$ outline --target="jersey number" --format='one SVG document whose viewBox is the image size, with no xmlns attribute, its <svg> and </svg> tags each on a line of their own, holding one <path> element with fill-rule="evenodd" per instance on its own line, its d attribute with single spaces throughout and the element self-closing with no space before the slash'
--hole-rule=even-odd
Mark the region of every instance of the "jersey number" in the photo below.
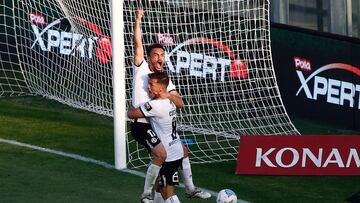
<svg viewBox="0 0 360 203">
<path fill-rule="evenodd" d="M 172 134 L 171 135 L 173 140 L 177 139 L 176 126 L 176 117 L 174 117 L 172 121 Z"/>
</svg>

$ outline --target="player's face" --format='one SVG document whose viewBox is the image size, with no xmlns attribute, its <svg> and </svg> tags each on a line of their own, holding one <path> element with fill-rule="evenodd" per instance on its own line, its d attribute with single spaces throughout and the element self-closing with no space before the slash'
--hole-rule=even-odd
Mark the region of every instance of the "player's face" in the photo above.
<svg viewBox="0 0 360 203">
<path fill-rule="evenodd" d="M 157 84 L 157 79 L 150 79 L 148 85 L 148 89 L 150 98 L 153 99 L 155 99 L 160 96 L 159 95 L 161 91 L 162 86 L 158 83 Z"/>
<path fill-rule="evenodd" d="M 163 49 L 159 48 L 155 48 L 151 50 L 150 56 L 148 56 L 148 60 L 150 69 L 151 70 L 154 72 L 158 72 L 163 70 L 163 67 L 165 63 L 165 53 Z"/>
</svg>

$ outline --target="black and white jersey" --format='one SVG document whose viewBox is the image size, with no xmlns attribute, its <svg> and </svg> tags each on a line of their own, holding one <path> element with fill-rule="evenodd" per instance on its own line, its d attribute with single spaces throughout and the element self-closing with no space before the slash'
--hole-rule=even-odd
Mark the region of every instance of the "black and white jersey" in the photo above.
<svg viewBox="0 0 360 203">
<path fill-rule="evenodd" d="M 168 99 L 157 99 L 155 100 L 151 100 L 144 104 L 140 108 L 145 117 L 149 118 L 152 128 L 160 139 L 164 146 L 166 150 L 167 154 L 166 162 L 174 161 L 184 157 L 183 150 L 181 142 L 178 135 L 176 131 L 176 106 Z"/>
<path fill-rule="evenodd" d="M 152 73 L 147 62 L 145 61 L 144 60 L 140 66 L 134 66 L 133 68 L 132 95 L 132 106 L 136 108 L 139 107 L 150 100 L 150 99 L 148 91 L 148 81 L 149 79 L 148 74 Z M 170 80 L 167 89 L 168 93 L 169 92 L 176 89 L 174 85 Z"/>
</svg>

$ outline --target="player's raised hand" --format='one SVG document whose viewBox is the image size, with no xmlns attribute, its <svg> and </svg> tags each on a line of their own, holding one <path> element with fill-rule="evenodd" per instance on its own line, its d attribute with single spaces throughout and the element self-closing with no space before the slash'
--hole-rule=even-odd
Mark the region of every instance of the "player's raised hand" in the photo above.
<svg viewBox="0 0 360 203">
<path fill-rule="evenodd" d="M 141 19 L 144 15 L 144 10 L 141 8 L 139 8 L 136 12 L 136 20 L 141 20 Z"/>
</svg>

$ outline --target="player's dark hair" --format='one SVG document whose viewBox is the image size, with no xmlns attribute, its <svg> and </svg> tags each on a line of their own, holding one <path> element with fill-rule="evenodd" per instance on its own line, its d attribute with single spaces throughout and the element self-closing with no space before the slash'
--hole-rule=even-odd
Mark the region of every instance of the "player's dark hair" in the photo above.
<svg viewBox="0 0 360 203">
<path fill-rule="evenodd" d="M 150 79 L 155 79 L 157 80 L 157 84 L 158 83 L 165 86 L 166 87 L 168 86 L 169 82 L 169 78 L 167 73 L 165 72 L 153 72 L 155 73 L 150 73 L 149 76 Z"/>
<path fill-rule="evenodd" d="M 147 56 L 150 56 L 151 51 L 155 48 L 160 48 L 165 51 L 165 47 L 164 49 L 163 45 L 156 43 L 154 44 L 153 44 L 147 47 L 146 50 Z"/>
</svg>

